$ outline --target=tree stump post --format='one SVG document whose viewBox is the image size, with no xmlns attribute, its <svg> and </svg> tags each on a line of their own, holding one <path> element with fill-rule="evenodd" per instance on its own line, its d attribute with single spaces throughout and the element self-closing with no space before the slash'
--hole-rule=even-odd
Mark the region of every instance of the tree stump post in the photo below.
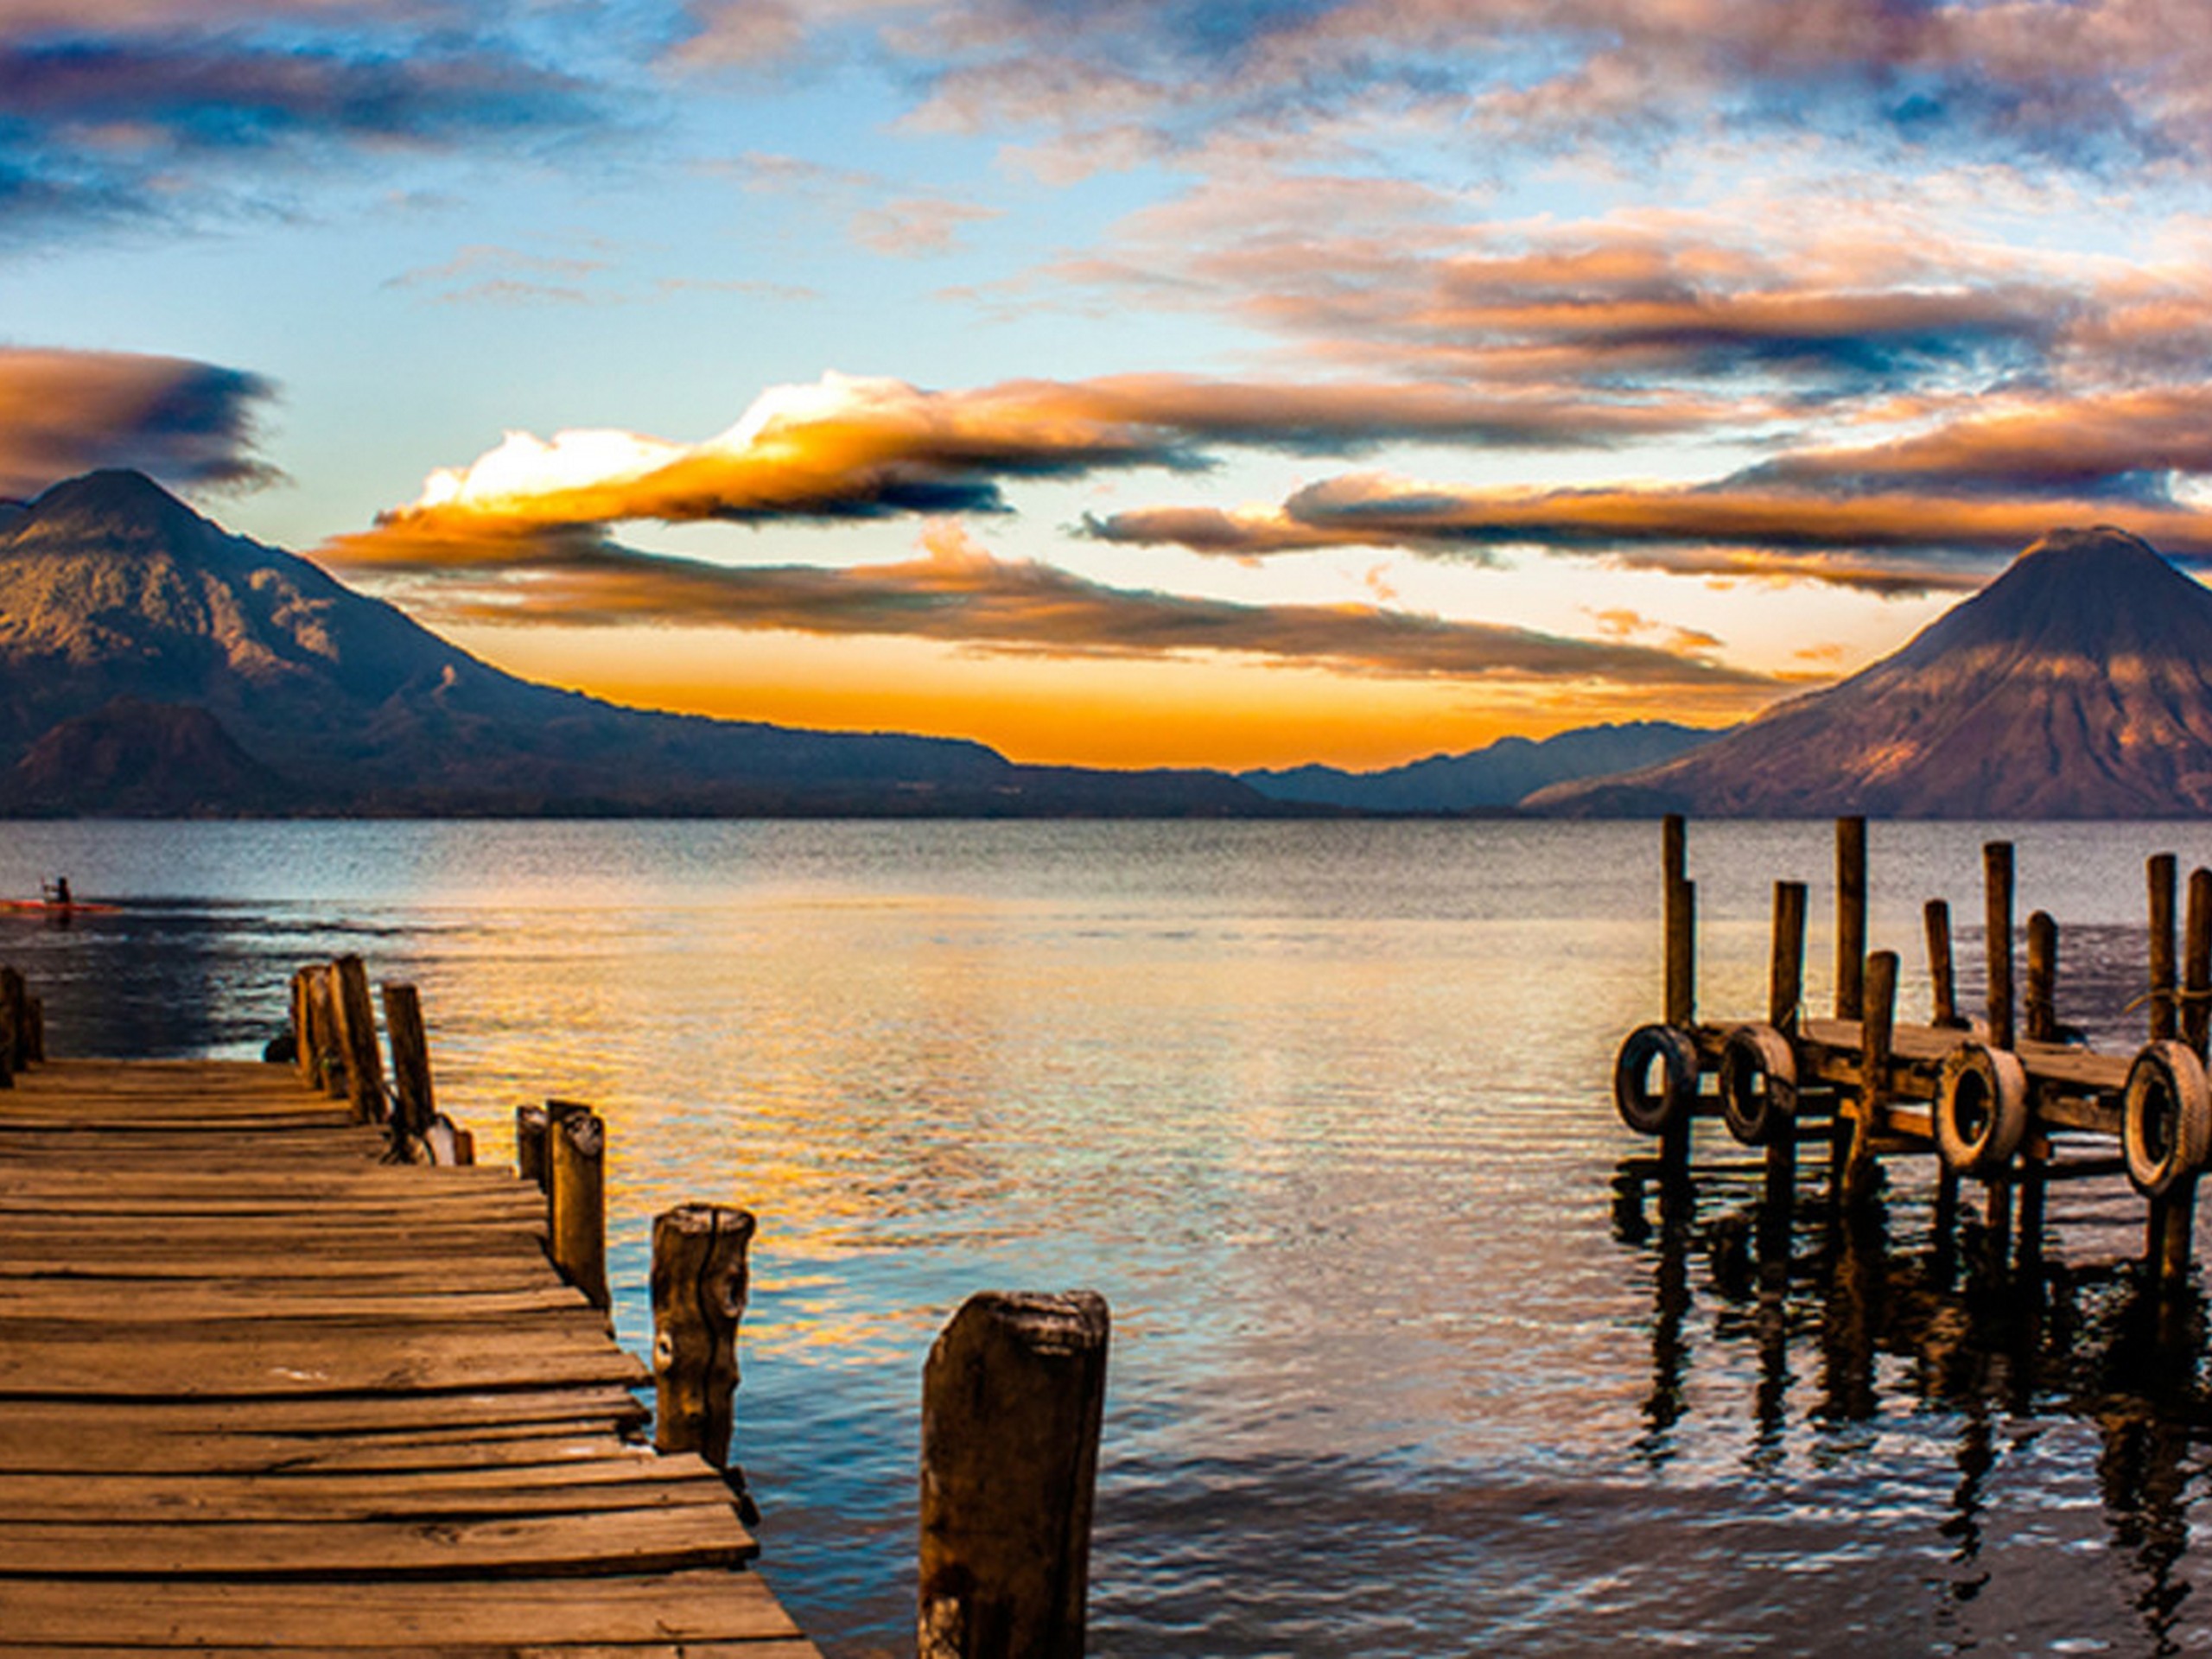
<svg viewBox="0 0 2212 1659">
<path fill-rule="evenodd" d="M 736 1342 L 749 1291 L 747 1251 L 757 1226 L 753 1214 L 739 1208 L 687 1204 L 655 1217 L 650 1284 L 654 1326 L 653 1366 L 656 1382 L 655 1446 L 663 1452 L 696 1452 L 718 1469 L 728 1469 L 734 1414 L 734 1395 L 741 1379 Z"/>
<path fill-rule="evenodd" d="M 1109 1324 L 1106 1302 L 1093 1292 L 1058 1295 L 987 1293 L 969 1299 L 933 1345 L 925 1370 L 922 1421 L 918 1659 L 1078 1659 L 1084 1651 L 1088 1562 Z"/>
<path fill-rule="evenodd" d="M 549 1224 L 550 1256 L 560 1273 L 602 1313 L 611 1309 L 611 1293 L 607 1277 L 604 1181 L 605 1124 L 590 1107 L 569 1102 L 548 1102 L 546 1148 L 549 1177 Z"/>
</svg>

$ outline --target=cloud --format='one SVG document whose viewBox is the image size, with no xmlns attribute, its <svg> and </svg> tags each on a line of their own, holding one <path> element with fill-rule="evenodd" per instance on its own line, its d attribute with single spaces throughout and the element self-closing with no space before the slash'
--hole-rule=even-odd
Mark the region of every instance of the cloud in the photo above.
<svg viewBox="0 0 2212 1659">
<path fill-rule="evenodd" d="M 412 604 L 447 620 L 498 624 L 557 620 L 567 625 L 682 623 L 840 635 L 899 636 L 1054 657 L 1225 653 L 1362 674 L 1458 678 L 1594 681 L 1641 687 L 1770 690 L 1767 678 L 1669 651 L 1626 643 L 1566 639 L 1522 629 L 1443 619 L 1365 605 L 1251 605 L 1106 586 L 1046 564 L 995 559 L 955 523 L 938 520 L 924 528 L 921 557 L 899 563 L 837 569 L 808 566 L 737 567 L 641 554 L 585 532 L 531 543 L 525 564 L 450 571 L 406 590 Z"/>
<path fill-rule="evenodd" d="M 477 19 L 464 38 L 443 8 L 289 5 L 108 6 L 7 6 L 0 16 L 0 179 L 19 181 L 0 196 L 20 226 L 35 217 L 54 223 L 176 215 L 216 205 L 266 178 L 272 161 L 299 168 L 404 149 L 426 152 L 611 125 L 610 107 L 597 88 L 499 35 L 496 16 Z"/>
<path fill-rule="evenodd" d="M 124 353 L 0 347 L 0 496 L 28 497 L 63 478 L 99 467 L 133 467 L 180 485 L 247 485 L 265 482 L 276 474 L 255 453 L 257 414 L 274 395 L 271 384 L 251 373 L 185 359 Z"/>
<path fill-rule="evenodd" d="M 955 251 L 961 245 L 961 229 L 964 226 L 999 217 L 998 210 L 937 196 L 906 196 L 855 213 L 849 225 L 849 232 L 855 242 L 877 253 L 902 257 L 939 256 Z"/>
<path fill-rule="evenodd" d="M 1096 539 L 1119 543 L 1179 545 L 1199 553 L 1251 556 L 1339 546 L 1401 547 L 1433 555 L 1490 556 L 1499 548 L 1529 547 L 1707 578 L 1812 582 L 1896 596 L 1973 588 L 1986 577 L 1989 556 L 2012 554 L 2058 524 L 2116 521 L 2178 557 L 2212 560 L 2212 514 L 2179 505 L 2139 505 L 2117 513 L 2111 501 L 2050 497 L 1976 498 L 1901 490 L 1840 495 L 1818 494 L 1743 480 L 1707 486 L 1528 489 L 1460 487 L 1351 474 L 1301 489 L 1274 510 L 1236 512 L 1187 507 L 1137 510 L 1088 519 L 1085 531 Z"/>
<path fill-rule="evenodd" d="M 613 429 L 564 432 L 548 441 L 518 432 L 471 464 L 434 473 L 416 502 L 383 514 L 375 527 L 332 543 L 351 563 L 422 566 L 525 557 L 531 537 L 630 520 L 759 522 L 1006 511 L 1005 482 L 1141 467 L 1192 473 L 1210 466 L 1213 446 L 1237 445 L 1303 454 L 1355 452 L 1397 437 L 1548 447 L 1694 427 L 1716 419 L 1716 404 L 1643 398 L 1593 401 L 1546 393 L 1490 396 L 1446 385 L 1224 383 L 1172 375 L 1133 375 L 1078 382 L 1016 381 L 969 391 L 931 391 L 895 381 L 830 375 L 814 385 L 778 387 L 762 395 L 734 426 L 706 442 L 687 445 Z"/>
</svg>

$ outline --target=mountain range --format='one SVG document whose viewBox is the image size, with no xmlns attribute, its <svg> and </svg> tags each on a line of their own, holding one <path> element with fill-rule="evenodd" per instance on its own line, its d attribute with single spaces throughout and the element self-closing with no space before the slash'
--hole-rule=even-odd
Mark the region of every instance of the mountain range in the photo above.
<svg viewBox="0 0 2212 1659">
<path fill-rule="evenodd" d="M 1457 754 L 1439 753 L 1403 766 L 1357 773 L 1320 765 L 1240 772 L 1239 779 L 1274 800 L 1373 812 L 1435 814 L 1492 812 L 1513 809 L 1532 792 L 1555 783 L 1643 768 L 1667 761 L 1714 739 L 1715 731 L 1664 721 L 1640 721 L 1578 728 L 1539 740 L 1508 735 L 1480 749 Z"/>
<path fill-rule="evenodd" d="M 757 815 L 1269 816 L 1284 810 L 1225 773 L 1187 771 L 1117 772 L 1018 766 L 976 742 L 892 734 L 822 733 L 620 708 L 503 673 L 294 555 L 226 533 L 139 474 L 115 470 L 64 481 L 29 503 L 0 505 L 0 810 L 13 814 Z"/>
<path fill-rule="evenodd" d="M 684 815 L 1273 817 L 1349 812 L 1519 812 L 1638 817 L 1666 810 L 1733 817 L 2170 817 L 2212 811 L 2212 594 L 2134 537 L 2111 528 L 2052 531 L 1893 656 L 1719 734 L 1659 721 L 1584 729 L 1361 774 L 1318 766 L 1232 775 L 1207 771 L 1116 772 L 1016 765 L 977 742 L 889 734 L 825 733 L 627 709 L 506 675 L 294 555 L 226 532 L 139 474 L 107 471 L 60 483 L 29 503 L 0 503 L 0 813 L 20 815 Z"/>
</svg>

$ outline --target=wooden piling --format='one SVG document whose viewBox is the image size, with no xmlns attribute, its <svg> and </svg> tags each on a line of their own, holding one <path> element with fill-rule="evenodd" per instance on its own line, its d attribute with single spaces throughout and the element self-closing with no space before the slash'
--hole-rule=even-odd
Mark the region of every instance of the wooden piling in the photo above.
<svg viewBox="0 0 2212 1659">
<path fill-rule="evenodd" d="M 295 1065 L 302 1080 L 311 1087 L 319 1087 L 318 1035 L 315 1020 L 315 1002 L 309 986 L 309 969 L 302 969 L 294 971 L 289 982 L 289 1003 L 295 1045 Z"/>
<path fill-rule="evenodd" d="M 1856 1205 L 1872 1195 L 1877 1165 L 1872 1154 L 1872 1137 L 1880 1131 L 1891 1096 L 1890 1070 L 1892 1055 L 1895 1006 L 1899 963 L 1895 951 L 1877 951 L 1866 959 L 1863 978 L 1862 1068 L 1859 1097 L 1852 1127 L 1850 1157 L 1843 1179 L 1847 1202 Z"/>
<path fill-rule="evenodd" d="M 1775 883 L 1772 940 L 1770 969 L 1768 1023 L 1787 1036 L 1796 1033 L 1801 1023 L 1808 891 L 1805 883 L 1784 880 Z M 1796 1136 L 1794 1116 L 1783 1121 L 1765 1148 L 1763 1255 L 1770 1256 L 1787 1249 L 1789 1215 L 1796 1197 Z"/>
<path fill-rule="evenodd" d="M 604 1179 L 605 1124 L 588 1106 L 566 1102 L 548 1102 L 546 1152 L 549 1182 L 549 1251 L 557 1269 L 602 1313 L 611 1308 L 611 1293 L 607 1277 Z"/>
<path fill-rule="evenodd" d="M 2022 1010 L 2023 1035 L 2027 1041 L 2050 1043 L 2057 1041 L 2057 1020 L 2055 999 L 2057 967 L 2057 927 L 2052 917 L 2039 909 L 2030 915 L 2026 926 L 2025 983 Z"/>
<path fill-rule="evenodd" d="M 2178 1035 L 2176 918 L 2177 888 L 2177 861 L 2172 853 L 2153 855 L 2146 862 L 2149 918 L 2149 1035 L 2152 1040 L 2174 1038 Z"/>
<path fill-rule="evenodd" d="M 2059 957 L 2059 936 L 2056 924 L 2048 912 L 2037 909 L 2029 916 L 2026 925 L 2025 985 L 2022 1013 L 2023 1034 L 2028 1042 L 2056 1043 L 2059 1024 L 2056 1001 Z M 2020 1151 L 2018 1174 L 2017 1256 L 2024 1266 L 2041 1259 L 2049 1173 L 2046 1160 L 2035 1150 L 2040 1141 L 2032 1135 Z"/>
<path fill-rule="evenodd" d="M 1835 1018 L 1856 1020 L 1862 1018 L 1865 1003 L 1865 967 L 1867 922 L 1867 849 L 1866 817 L 1854 816 L 1838 818 L 1835 823 L 1837 854 Z"/>
<path fill-rule="evenodd" d="M 416 988 L 409 983 L 385 983 L 382 988 L 387 1041 L 392 1063 L 392 1138 L 394 1147 L 406 1153 L 423 1145 L 428 1139 L 435 1114 L 426 1034 Z"/>
<path fill-rule="evenodd" d="M 26 1057 L 31 1063 L 42 1065 L 46 1060 L 42 998 L 34 995 L 27 999 L 27 1025 L 23 1035 L 27 1046 Z"/>
<path fill-rule="evenodd" d="M 1078 1659 L 1084 1650 L 1088 1556 L 1109 1334 L 1108 1306 L 1094 1292 L 1059 1295 L 988 1293 L 969 1298 L 938 1339 L 926 1363 L 923 1391 L 918 1659 Z"/>
<path fill-rule="evenodd" d="M 1666 1022 L 1684 1028 L 1694 1023 L 1694 965 L 1695 884 L 1686 880 L 1670 888 L 1667 916 Z"/>
<path fill-rule="evenodd" d="M 9 1038 L 7 1067 L 11 1075 L 23 1071 L 28 1064 L 28 994 L 22 973 L 12 966 L 0 966 L 0 1025 L 4 1025 Z"/>
<path fill-rule="evenodd" d="M 2209 1036 L 2212 1036 L 2212 870 L 2200 868 L 2192 870 L 2188 880 L 2184 931 L 2183 967 L 2183 1037 L 2202 1059 L 2207 1055 Z"/>
<path fill-rule="evenodd" d="M 339 1024 L 346 1071 L 346 1096 L 357 1122 L 381 1122 L 386 1115 L 382 1065 L 377 1037 L 373 1008 L 365 968 L 359 956 L 348 955 L 337 958 L 334 964 L 339 1012 Z"/>
<path fill-rule="evenodd" d="M 1962 1027 L 1965 1023 L 1958 1013 L 1950 911 L 1947 900 L 1935 899 L 1926 901 L 1923 912 L 1931 991 L 1931 1024 L 1938 1027 Z"/>
<path fill-rule="evenodd" d="M 757 1227 L 754 1216 L 743 1209 L 690 1204 L 660 1214 L 654 1221 L 650 1285 L 654 1327 L 653 1366 L 656 1382 L 655 1446 L 663 1452 L 695 1452 L 717 1468 L 728 1468 L 735 1390 L 740 1379 L 736 1338 L 748 1295 L 747 1250 Z"/>
<path fill-rule="evenodd" d="M 2164 1195 L 2151 1199 L 2146 1224 L 2146 1258 L 2153 1280 L 2162 1291 L 2170 1292 L 2187 1283 L 2192 1255 L 2196 1179 L 2192 1177 L 2175 1184 Z"/>
<path fill-rule="evenodd" d="M 1777 881 L 1774 887 L 1773 927 L 1770 969 L 1769 1024 L 1785 1034 L 1795 1034 L 1801 1021 L 1808 890 L 1804 882 Z"/>
<path fill-rule="evenodd" d="M 2015 875 L 2013 844 L 2006 842 L 1992 842 L 1984 847 L 1986 951 L 1987 963 L 1986 1013 L 1991 1046 L 2008 1049 L 2014 1046 L 2013 957 L 2013 926 Z"/>
<path fill-rule="evenodd" d="M 543 1106 L 526 1104 L 515 1108 L 515 1139 L 517 1174 L 520 1179 L 531 1182 L 550 1194 L 550 1179 L 547 1151 L 548 1113 Z"/>
</svg>

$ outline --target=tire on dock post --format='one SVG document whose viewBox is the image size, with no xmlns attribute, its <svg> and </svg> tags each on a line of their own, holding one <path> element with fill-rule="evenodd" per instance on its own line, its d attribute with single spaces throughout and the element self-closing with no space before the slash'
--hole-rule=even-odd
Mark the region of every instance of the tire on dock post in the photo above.
<svg viewBox="0 0 2212 1659">
<path fill-rule="evenodd" d="M 1789 1133 L 1794 1124 L 1797 1097 L 1796 1057 L 1789 1039 L 1773 1026 L 1751 1022 L 1731 1030 L 1724 1043 L 1718 1070 L 1719 1098 L 1724 1121 L 1732 1136 L 1745 1147 L 1764 1147 Z"/>
<path fill-rule="evenodd" d="M 1624 1041 L 1617 1059 L 1614 1075 L 1614 1096 L 1618 1113 L 1627 1127 L 1646 1135 L 1661 1136 L 1677 1125 L 1687 1125 L 1695 1108 L 1700 1075 L 1699 1053 L 1694 1034 L 1679 1027 L 1655 1023 L 1636 1028 Z M 1654 1088 L 1654 1068 L 1659 1072 L 1657 1086 Z"/>
<path fill-rule="evenodd" d="M 2212 1151 L 2212 1089 L 2203 1066 L 2186 1044 L 2175 1039 L 2161 1039 L 2147 1043 L 2131 1066 L 2123 1098 L 2122 1148 L 2128 1178 L 2138 1192 L 2152 1198 L 2162 1198 L 2193 1181 Z"/>
<path fill-rule="evenodd" d="M 1957 1174 L 1987 1179 L 2002 1172 L 2012 1160 L 2024 1138 L 2030 1118 L 2029 1086 L 2024 1065 L 2012 1051 L 1968 1040 L 1954 1048 L 1943 1059 L 1932 1112 L 1938 1149 L 1945 1166 Z"/>
</svg>

